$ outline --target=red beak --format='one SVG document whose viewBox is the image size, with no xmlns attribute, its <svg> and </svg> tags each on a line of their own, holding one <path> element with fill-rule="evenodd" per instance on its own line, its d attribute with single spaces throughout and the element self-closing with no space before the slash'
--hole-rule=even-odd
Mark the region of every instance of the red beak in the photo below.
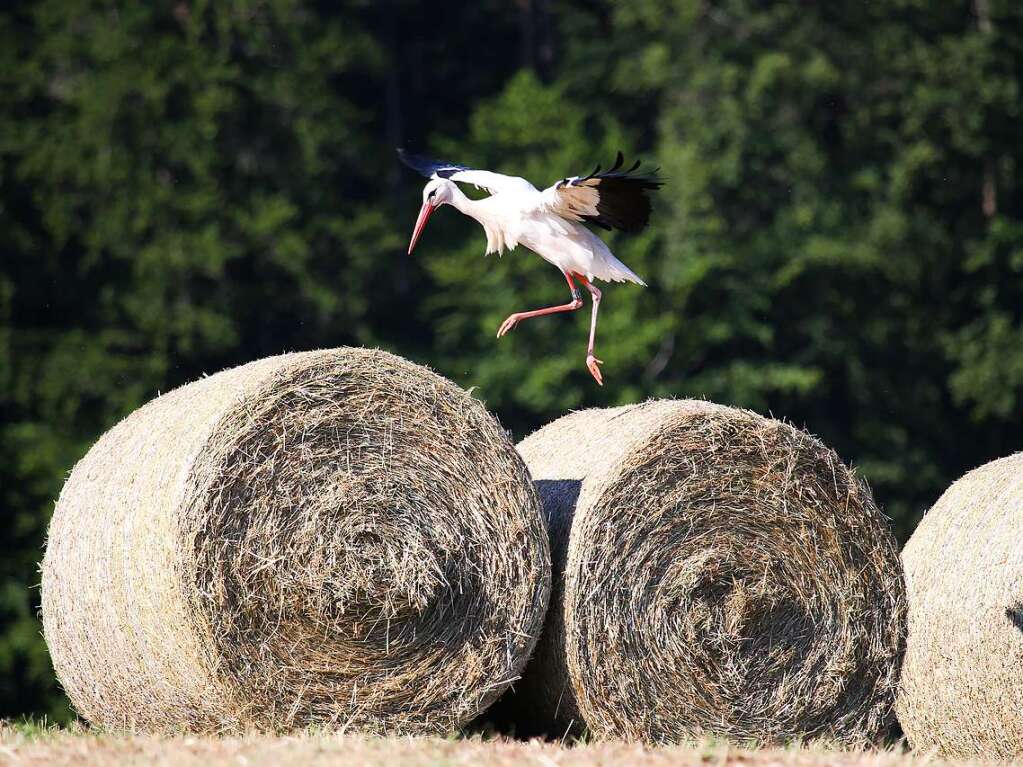
<svg viewBox="0 0 1023 767">
<path fill-rule="evenodd" d="M 414 230 L 408 250 L 410 256 L 418 240 L 428 220 L 435 209 L 429 202 L 424 202 L 417 218 Z"/>
</svg>

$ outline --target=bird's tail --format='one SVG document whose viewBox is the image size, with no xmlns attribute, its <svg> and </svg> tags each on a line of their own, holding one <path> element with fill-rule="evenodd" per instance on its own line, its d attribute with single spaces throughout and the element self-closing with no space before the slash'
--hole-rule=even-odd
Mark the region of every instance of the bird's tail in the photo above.
<svg viewBox="0 0 1023 767">
<path fill-rule="evenodd" d="M 645 281 L 641 278 L 626 265 L 615 257 L 611 256 L 608 260 L 608 265 L 610 273 L 610 280 L 616 282 L 631 282 L 646 287 Z"/>
</svg>

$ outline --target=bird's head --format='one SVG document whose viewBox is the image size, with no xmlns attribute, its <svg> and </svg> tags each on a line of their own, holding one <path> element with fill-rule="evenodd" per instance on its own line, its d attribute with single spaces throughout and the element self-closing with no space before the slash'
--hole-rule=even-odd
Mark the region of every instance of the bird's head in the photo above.
<svg viewBox="0 0 1023 767">
<path fill-rule="evenodd" d="M 425 186 L 423 190 L 423 202 L 416 223 L 408 251 L 411 254 L 431 214 L 440 206 L 444 204 L 450 204 L 454 197 L 454 183 L 446 179 L 431 179 Z"/>
</svg>

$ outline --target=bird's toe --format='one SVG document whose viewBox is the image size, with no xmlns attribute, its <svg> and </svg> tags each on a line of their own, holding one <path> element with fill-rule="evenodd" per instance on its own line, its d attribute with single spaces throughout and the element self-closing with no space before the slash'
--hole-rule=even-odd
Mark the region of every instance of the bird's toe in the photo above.
<svg viewBox="0 0 1023 767">
<path fill-rule="evenodd" d="M 517 323 L 519 318 L 514 314 L 506 318 L 499 328 L 497 333 L 497 337 L 500 338 L 514 328 Z"/>
</svg>

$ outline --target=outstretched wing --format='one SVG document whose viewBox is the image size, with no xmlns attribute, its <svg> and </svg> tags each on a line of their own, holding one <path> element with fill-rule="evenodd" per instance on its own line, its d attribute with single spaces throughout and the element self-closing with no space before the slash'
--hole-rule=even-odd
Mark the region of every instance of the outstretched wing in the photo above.
<svg viewBox="0 0 1023 767">
<path fill-rule="evenodd" d="M 509 176 L 489 171 L 475 169 L 465 166 L 433 159 L 423 155 L 410 153 L 402 149 L 397 149 L 399 157 L 404 164 L 429 178 L 443 178 L 458 182 L 468 183 L 487 190 L 492 194 L 507 191 L 536 191 L 535 187 L 526 180 L 520 177 Z"/>
<path fill-rule="evenodd" d="M 647 225 L 651 211 L 649 192 L 658 190 L 664 184 L 656 170 L 649 174 L 636 174 L 640 164 L 639 160 L 627 170 L 623 170 L 624 156 L 619 151 L 615 164 L 603 173 L 599 165 L 589 176 L 564 178 L 542 192 L 544 204 L 548 210 L 570 220 L 585 221 L 606 229 L 616 228 L 626 232 L 638 232 Z"/>
</svg>

